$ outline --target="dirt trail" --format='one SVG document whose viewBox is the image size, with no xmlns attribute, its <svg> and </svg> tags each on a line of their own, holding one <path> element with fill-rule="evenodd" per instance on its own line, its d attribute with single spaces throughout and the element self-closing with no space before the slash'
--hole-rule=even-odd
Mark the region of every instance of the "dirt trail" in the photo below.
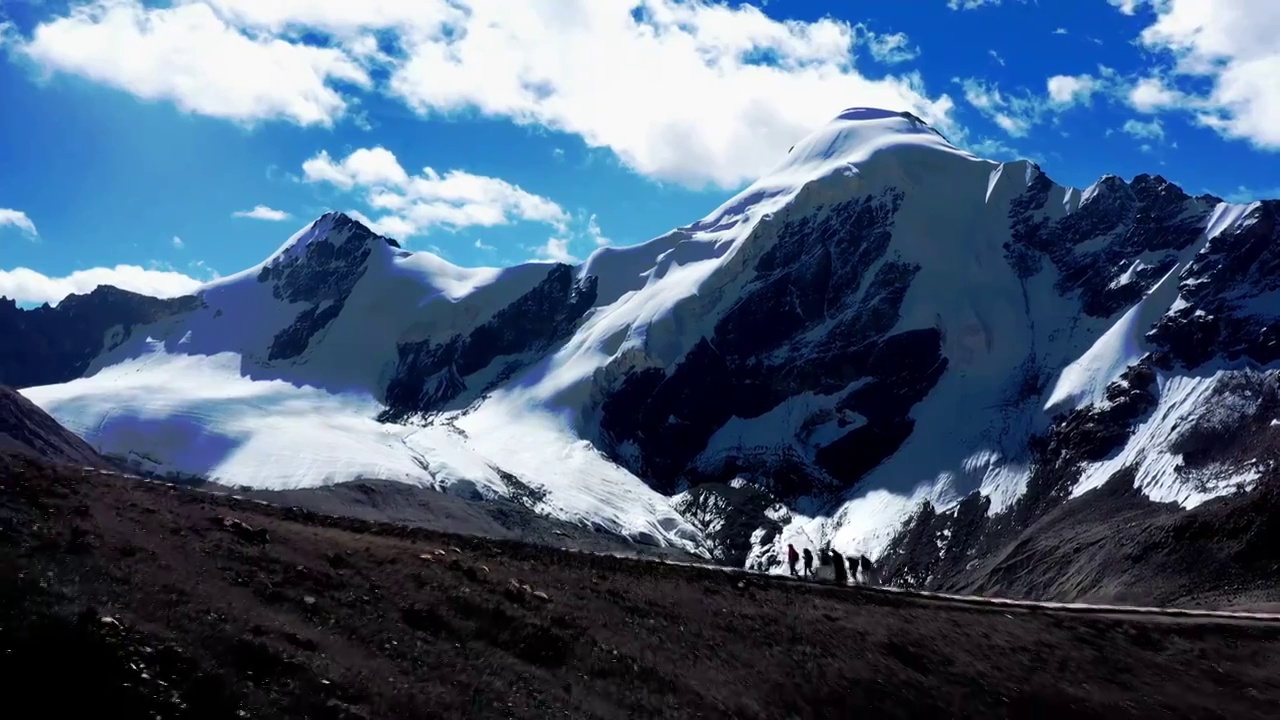
<svg viewBox="0 0 1280 720">
<path fill-rule="evenodd" d="M 1280 700 L 1280 626 L 1269 621 L 1018 607 L 821 586 L 668 563 L 648 562 L 331 517 L 113 477 L 0 459 L 0 665 L 8 708 L 39 708 L 38 718 L 111 707 L 124 717 L 203 718 L 701 717 L 774 718 L 913 717 L 1273 717 Z"/>
</svg>

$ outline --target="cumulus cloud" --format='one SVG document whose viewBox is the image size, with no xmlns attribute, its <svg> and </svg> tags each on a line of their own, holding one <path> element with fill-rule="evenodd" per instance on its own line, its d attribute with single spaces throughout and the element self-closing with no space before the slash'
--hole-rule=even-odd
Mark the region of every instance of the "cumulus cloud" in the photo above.
<svg viewBox="0 0 1280 720">
<path fill-rule="evenodd" d="M 1130 100 L 1147 108 L 1180 107 L 1193 112 L 1200 123 L 1213 128 L 1226 137 L 1244 139 L 1261 148 L 1280 150 L 1280 65 L 1280 4 L 1271 0 L 1162 0 L 1149 4 L 1156 20 L 1141 33 L 1141 42 L 1149 49 L 1170 53 L 1175 63 L 1173 75 L 1210 86 L 1203 95 L 1171 95 L 1158 92 L 1163 86 L 1147 85 L 1140 94 L 1136 86 Z M 1134 11 L 1140 3 L 1112 0 L 1124 12 Z"/>
<path fill-rule="evenodd" d="M 236 211 L 232 215 L 237 218 L 244 218 L 271 221 L 282 221 L 290 219 L 292 217 L 290 213 L 268 207 L 264 205 L 257 205 L 253 209 L 245 211 Z"/>
<path fill-rule="evenodd" d="M 464 12 L 448 3 L 423 0 L 274 0 L 203 0 L 223 17 L 239 26 L 279 33 L 292 30 L 316 30 L 347 38 L 355 38 L 353 44 L 356 51 L 363 50 L 367 55 L 376 52 L 376 39 L 368 33 L 396 29 L 429 36 L 438 34 L 446 24 L 464 19 Z"/>
<path fill-rule="evenodd" d="M 451 170 L 442 174 L 429 166 L 412 176 L 404 170 L 393 153 L 382 147 L 356 149 L 340 161 L 323 151 L 303 163 L 303 179 L 307 182 L 328 184 L 345 191 L 360 191 L 366 204 L 381 216 L 373 220 L 361 212 L 352 215 L 380 234 L 400 238 L 412 237 L 438 226 L 454 229 L 506 225 L 521 221 L 537 222 L 563 229 L 570 217 L 557 203 L 500 179 L 472 174 L 461 170 Z"/>
<path fill-rule="evenodd" d="M 1153 76 L 1138 80 L 1130 89 L 1128 95 L 1129 103 L 1140 112 L 1152 113 L 1162 109 L 1177 106 L 1185 100 L 1183 93 L 1167 86 L 1162 78 Z"/>
<path fill-rule="evenodd" d="M 732 7 L 700 0 L 610 0 L 551 3 L 459 1 L 470 13 L 445 39 L 407 40 L 405 58 L 392 73 L 390 91 L 418 112 L 429 114 L 469 110 L 575 134 L 592 147 L 610 148 L 627 167 L 647 176 L 693 186 L 736 187 L 774 166 L 786 148 L 849 105 L 869 105 L 912 110 L 945 131 L 950 126 L 951 98 L 927 96 L 918 74 L 871 79 L 854 69 L 857 28 L 835 19 L 781 22 L 748 5 Z"/>
<path fill-rule="evenodd" d="M 1109 4 L 1117 8 L 1123 14 L 1130 15 L 1134 15 L 1141 5 L 1145 4 L 1146 0 L 1108 0 Z"/>
<path fill-rule="evenodd" d="M 340 162 L 335 163 L 326 150 L 303 163 L 304 179 L 313 182 L 326 182 L 344 189 L 351 189 L 357 185 L 366 186 L 383 185 L 400 186 L 408 183 L 409 177 L 393 153 L 382 147 L 356 149 Z"/>
<path fill-rule="evenodd" d="M 30 37 L 13 40 L 18 52 L 49 72 L 70 74 L 124 90 L 146 100 L 169 100 L 184 111 L 238 121 L 283 119 L 302 125 L 330 125 L 347 110 L 348 102 L 339 89 L 344 84 L 368 88 L 371 83 L 369 72 L 342 49 L 309 45 L 266 34 L 247 34 L 229 23 L 205 2 L 185 2 L 172 7 L 148 8 L 136 0 L 99 0 L 74 8 L 69 15 L 36 26 Z"/>
<path fill-rule="evenodd" d="M 182 249 L 185 245 L 184 241 L 180 237 L 176 235 L 172 237 L 171 242 L 175 249 Z"/>
<path fill-rule="evenodd" d="M 33 221 L 24 212 L 12 209 L 0 208 L 0 227 L 6 226 L 12 226 L 33 237 L 38 235 L 36 227 Z"/>
<path fill-rule="evenodd" d="M 126 90 L 144 98 L 170 101 L 188 111 L 241 121 L 281 119 L 304 125 L 328 125 L 351 112 L 356 90 L 381 91 L 423 115 L 473 112 L 577 135 L 591 147 L 609 149 L 629 168 L 645 176 L 695 187 L 736 187 L 770 169 L 790 145 L 850 105 L 867 105 L 912 111 L 945 132 L 955 132 L 950 97 L 928 95 L 918 72 L 869 78 L 855 67 L 859 47 L 883 62 L 900 64 L 918 52 L 901 33 L 875 34 L 863 27 L 827 17 L 811 21 L 774 19 L 755 7 L 699 0 L 292 0 L 176 0 L 172 7 L 147 8 L 137 0 L 94 0 L 16 40 L 19 51 L 50 71 L 69 73 Z"/>
<path fill-rule="evenodd" d="M 202 281 L 173 270 L 149 269 L 134 265 L 118 265 L 112 268 L 102 267 L 76 271 L 61 277 L 52 277 L 24 267 L 0 271 L 0 296 L 10 298 L 20 303 L 47 303 L 55 305 L 67 296 L 73 294 L 86 294 L 102 284 L 151 296 L 164 298 L 177 297 L 193 293 L 202 285 Z"/>
<path fill-rule="evenodd" d="M 1050 101 L 1059 106 L 1067 106 L 1079 103 L 1088 103 L 1093 93 L 1099 89 L 1099 82 L 1093 76 L 1086 74 L 1072 76 L 1068 75 L 1059 75 L 1051 77 L 1047 80 L 1047 89 Z"/>
</svg>

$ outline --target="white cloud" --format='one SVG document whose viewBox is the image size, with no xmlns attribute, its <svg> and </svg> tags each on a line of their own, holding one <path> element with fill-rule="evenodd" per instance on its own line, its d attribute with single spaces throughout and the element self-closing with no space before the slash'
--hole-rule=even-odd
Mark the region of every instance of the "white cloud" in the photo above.
<svg viewBox="0 0 1280 720">
<path fill-rule="evenodd" d="M 976 78 L 958 79 L 953 80 L 962 86 L 964 95 L 966 101 L 1011 136 L 1018 137 L 1025 136 L 1040 117 L 1044 110 L 1043 103 L 1030 95 L 1008 96 L 1001 92 L 997 85 Z"/>
<path fill-rule="evenodd" d="M 541 259 L 547 260 L 560 263 L 573 264 L 580 262 L 580 260 L 569 252 L 568 248 L 569 240 L 557 238 L 548 238 L 547 243 L 535 250 L 535 257 Z"/>
<path fill-rule="evenodd" d="M 403 39 L 408 57 L 392 72 L 390 91 L 422 114 L 470 110 L 575 134 L 591 146 L 611 149 L 626 166 L 643 175 L 695 187 L 709 184 L 733 188 L 766 172 L 793 143 L 852 104 L 912 110 L 945 131 L 950 127 L 951 98 L 929 98 L 917 74 L 869 79 L 854 69 L 857 28 L 835 19 L 781 22 L 748 5 L 734 7 L 698 0 L 600 0 L 568 2 L 495 2 L 458 0 L 470 13 L 445 39 Z"/>
<path fill-rule="evenodd" d="M 184 241 L 180 237 L 175 235 L 172 238 L 171 242 L 174 248 L 178 249 L 182 249 L 185 245 Z"/>
<path fill-rule="evenodd" d="M 1065 75 L 1053 76 L 1047 80 L 1047 90 L 1051 102 L 1060 106 L 1069 106 L 1079 102 L 1088 103 L 1093 93 L 1099 89 L 1099 83 L 1095 78 L 1087 74 L 1073 76 Z"/>
<path fill-rule="evenodd" d="M 0 208 L 0 227 L 7 225 L 15 227 L 27 234 L 34 237 L 38 235 L 36 227 L 34 223 L 24 212 L 12 209 Z"/>
<path fill-rule="evenodd" d="M 494 246 L 485 244 L 482 239 L 477 239 L 474 244 L 476 248 L 487 252 L 491 252 L 497 249 Z"/>
<path fill-rule="evenodd" d="M 859 43 L 866 47 L 871 56 L 878 61 L 887 64 L 895 64 L 912 60 L 918 57 L 921 53 L 919 47 L 911 45 L 909 37 L 903 32 L 877 34 L 862 25 L 857 25 L 856 29 Z"/>
<path fill-rule="evenodd" d="M 948 0 L 947 7 L 953 10 L 970 10 L 980 8 L 986 6 L 997 6 L 1001 4 L 1002 0 Z"/>
<path fill-rule="evenodd" d="M 1108 0 L 1109 4 L 1117 8 L 1122 14 L 1129 15 L 1134 15 L 1139 7 L 1147 2 L 1145 0 Z"/>
<path fill-rule="evenodd" d="M 1136 138 L 1151 140 L 1163 140 L 1165 136 L 1164 127 L 1158 118 L 1153 119 L 1149 122 L 1144 122 L 1134 119 L 1127 120 L 1122 127 L 1122 131 Z"/>
<path fill-rule="evenodd" d="M 599 247 L 607 246 L 612 244 L 612 240 L 604 235 L 598 223 L 597 216 L 593 213 L 588 219 L 586 233 L 589 238 Z"/>
<path fill-rule="evenodd" d="M 262 205 L 256 205 L 252 210 L 244 211 L 237 211 L 232 214 L 235 218 L 244 218 L 271 221 L 282 221 L 290 219 L 292 217 L 290 213 L 272 208 Z"/>
<path fill-rule="evenodd" d="M 592 148 L 607 148 L 638 174 L 691 186 L 736 187 L 770 169 L 792 144 L 851 104 L 912 111 L 945 132 L 956 132 L 950 97 L 927 95 L 918 72 L 870 79 L 855 68 L 858 47 L 885 62 L 901 62 L 917 53 L 900 33 L 877 35 L 862 27 L 828 17 L 812 21 L 773 19 L 755 7 L 698 0 L 176 0 L 174 7 L 144 8 L 138 0 L 97 0 L 39 27 L 18 46 L 42 66 L 122 88 L 142 97 L 171 100 L 185 110 L 242 121 L 282 118 L 301 124 L 327 125 L 350 112 L 354 88 L 383 91 L 424 115 L 469 111 L 578 135 Z"/>
<path fill-rule="evenodd" d="M 409 238 L 418 232 L 418 228 L 407 219 L 394 215 L 386 215 L 375 220 L 356 210 L 350 210 L 346 213 L 375 233 L 383 236 L 401 239 Z"/>
<path fill-rule="evenodd" d="M 372 148 L 363 148 L 355 150 L 339 163 L 335 163 L 325 150 L 303 163 L 304 178 L 308 181 L 319 181 L 331 183 L 343 189 L 350 189 L 358 185 L 365 186 L 385 185 L 400 186 L 408 183 L 409 177 L 392 152 L 380 146 Z"/>
<path fill-rule="evenodd" d="M 441 174 L 429 166 L 413 177 L 405 171 L 393 153 L 381 147 L 358 149 L 339 162 L 323 151 L 303 163 L 304 181 L 329 184 L 343 190 L 360 190 L 369 207 L 384 214 L 373 220 L 362 214 L 357 218 L 379 234 L 407 239 L 439 225 L 454 229 L 505 225 L 520 221 L 540 222 L 563 229 L 570 216 L 557 204 L 498 178 L 475 175 L 461 170 L 451 170 Z"/>
<path fill-rule="evenodd" d="M 1159 77 L 1153 77 L 1141 78 L 1130 90 L 1128 97 L 1130 104 L 1139 111 L 1149 113 L 1178 105 L 1184 101 L 1185 97 L 1180 91 L 1167 87 L 1164 81 Z"/>
<path fill-rule="evenodd" d="M 1052 34 L 1057 35 L 1065 35 L 1069 34 L 1068 28 L 1063 27 L 1059 27 L 1054 30 Z"/>
<path fill-rule="evenodd" d="M 70 294 L 84 294 L 103 284 L 155 297 L 169 298 L 191 294 L 202 285 L 202 281 L 172 270 L 148 269 L 133 265 L 118 265 L 113 268 L 102 267 L 76 271 L 64 277 L 51 277 L 24 267 L 0 271 L 0 296 L 8 297 L 21 303 L 57 303 Z"/>
<path fill-rule="evenodd" d="M 1267 200 L 1280 199 L 1280 187 L 1257 190 L 1241 185 L 1234 191 L 1225 195 L 1223 198 L 1229 202 L 1244 204 L 1260 200 Z"/>
<path fill-rule="evenodd" d="M 384 30 L 397 29 L 428 35 L 437 35 L 447 23 L 463 19 L 463 12 L 446 3 L 420 0 L 256 0 L 203 0 L 229 21 L 239 25 L 278 33 L 289 30 L 317 30 L 348 38 L 355 38 L 352 44 L 358 50 L 362 47 L 365 54 L 376 54 L 376 39 L 368 33 Z"/>
<path fill-rule="evenodd" d="M 1179 105 L 1195 112 L 1198 120 L 1226 137 L 1244 139 L 1261 148 L 1280 150 L 1280 67 L 1280 4 L 1272 0 L 1162 0 L 1151 4 L 1157 20 L 1142 32 L 1141 39 L 1147 48 L 1168 51 L 1176 61 L 1174 74 L 1197 80 L 1209 80 L 1210 88 L 1204 97 L 1185 97 Z M 1167 97 L 1155 94 L 1159 100 L 1147 106 L 1154 108 L 1174 104 Z"/>
<path fill-rule="evenodd" d="M 1003 66 L 1007 65 L 1005 60 L 996 50 L 992 49 L 988 51 L 989 54 L 997 64 Z"/>
<path fill-rule="evenodd" d="M 246 122 L 280 118 L 302 125 L 329 125 L 344 113 L 349 104 L 335 86 L 346 83 L 367 88 L 371 82 L 367 71 L 341 49 L 311 46 L 268 35 L 248 34 L 230 25 L 205 3 L 188 2 L 165 8 L 147 8 L 135 0 L 98 0 L 71 10 L 70 15 L 38 25 L 30 37 L 15 40 L 18 51 L 49 72 L 68 73 L 124 90 L 146 100 L 168 100 L 187 112 Z"/>
<path fill-rule="evenodd" d="M 966 143 L 965 148 L 974 154 L 984 158 L 1003 161 L 1019 159 L 1024 157 L 1018 150 L 997 139 L 985 138 L 978 141 Z"/>
</svg>

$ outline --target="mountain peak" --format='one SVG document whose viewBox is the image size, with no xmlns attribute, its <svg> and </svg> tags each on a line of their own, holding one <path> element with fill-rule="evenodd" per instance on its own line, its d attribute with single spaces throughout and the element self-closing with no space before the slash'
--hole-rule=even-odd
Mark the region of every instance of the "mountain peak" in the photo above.
<svg viewBox="0 0 1280 720">
<path fill-rule="evenodd" d="M 399 242 L 392 238 L 379 235 L 373 231 L 361 221 L 342 211 L 330 211 L 323 214 L 312 223 L 311 227 L 321 226 L 331 232 L 337 230 L 354 229 L 361 234 L 367 234 L 381 239 L 388 245 L 397 249 L 403 248 Z"/>
<path fill-rule="evenodd" d="M 401 246 L 394 240 L 377 234 L 345 213 L 333 211 L 324 214 L 295 234 L 261 264 L 249 272 L 256 272 L 258 283 L 273 283 L 273 293 L 277 298 L 293 302 L 316 302 L 344 297 L 364 273 L 371 258 L 398 251 Z"/>
</svg>

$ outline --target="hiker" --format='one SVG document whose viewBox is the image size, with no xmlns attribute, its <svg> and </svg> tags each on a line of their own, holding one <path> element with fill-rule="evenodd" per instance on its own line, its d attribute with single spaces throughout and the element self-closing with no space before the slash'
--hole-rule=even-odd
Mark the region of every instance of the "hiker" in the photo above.
<svg viewBox="0 0 1280 720">
<path fill-rule="evenodd" d="M 865 577 L 867 578 L 867 584 L 872 585 L 880 585 L 879 570 L 871 560 L 864 555 L 861 559 Z"/>
<path fill-rule="evenodd" d="M 848 576 L 844 557 L 841 553 L 832 551 L 831 555 L 833 564 L 834 576 L 834 580 L 837 585 L 843 586 L 847 584 Z"/>
<path fill-rule="evenodd" d="M 799 559 L 799 554 L 796 550 L 793 545 L 789 543 L 787 547 L 788 549 L 788 563 L 791 577 L 798 577 L 797 567 L 797 563 Z"/>
<path fill-rule="evenodd" d="M 854 585 L 862 584 L 859 578 L 860 561 L 858 557 L 850 556 L 846 556 L 849 576 Z"/>
<path fill-rule="evenodd" d="M 804 570 L 804 574 L 807 578 L 812 576 L 813 562 L 813 555 L 810 549 L 807 547 L 803 550 Z"/>
</svg>

